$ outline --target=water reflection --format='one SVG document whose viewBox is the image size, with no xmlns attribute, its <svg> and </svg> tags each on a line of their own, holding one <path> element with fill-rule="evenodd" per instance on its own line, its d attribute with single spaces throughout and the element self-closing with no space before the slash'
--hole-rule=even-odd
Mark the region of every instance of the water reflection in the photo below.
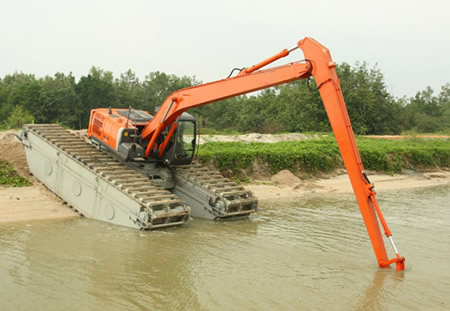
<svg viewBox="0 0 450 311">
<path fill-rule="evenodd" d="M 386 302 L 390 294 L 395 292 L 396 287 L 404 280 L 405 272 L 403 271 L 394 271 L 394 269 L 386 269 L 380 269 L 374 273 L 373 281 L 367 288 L 364 295 L 361 298 L 357 305 L 356 310 L 381 310 L 386 309 Z M 388 285 L 385 283 L 389 283 Z"/>
</svg>

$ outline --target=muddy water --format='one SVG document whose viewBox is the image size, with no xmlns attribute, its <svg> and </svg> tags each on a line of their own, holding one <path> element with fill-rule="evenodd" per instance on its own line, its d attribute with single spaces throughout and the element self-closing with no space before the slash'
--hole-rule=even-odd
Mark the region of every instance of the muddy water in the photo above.
<svg viewBox="0 0 450 311">
<path fill-rule="evenodd" d="M 351 195 L 307 196 L 300 202 L 264 202 L 257 216 L 250 219 L 223 223 L 196 220 L 184 227 L 152 232 L 141 232 L 86 219 L 79 219 L 0 225 L 0 310 L 175 310 L 394 310 L 450 310 L 450 186 L 442 187 L 379 194 L 379 199 L 401 252 L 407 259 L 405 273 L 398 273 L 393 269 L 378 269 L 359 212 Z"/>
</svg>

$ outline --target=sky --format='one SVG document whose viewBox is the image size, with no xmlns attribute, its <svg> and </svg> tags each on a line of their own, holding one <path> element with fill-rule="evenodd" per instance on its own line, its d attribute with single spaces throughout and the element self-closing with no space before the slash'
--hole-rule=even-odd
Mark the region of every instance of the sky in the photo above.
<svg viewBox="0 0 450 311">
<path fill-rule="evenodd" d="M 286 48 L 292 48 L 303 37 L 313 37 L 329 49 L 335 62 L 346 62 L 350 64 L 366 61 L 370 67 L 377 66 L 384 75 L 388 91 L 397 97 L 412 96 L 429 85 L 438 93 L 442 85 L 450 81 L 450 0 L 409 1 L 397 0 L 360 1 L 338 0 L 303 1 L 279 0 L 275 1 L 231 0 L 222 1 L 204 0 L 177 1 L 151 0 L 80 0 L 76 1 L 54 0 L 16 0 L 12 1 L 0 0 L 0 77 L 16 72 L 31 73 L 38 77 L 53 76 L 56 72 L 71 73 L 77 78 L 87 75 L 92 65 L 113 72 L 116 77 L 130 69 L 142 80 L 149 72 L 159 71 L 180 76 L 195 76 L 197 80 L 207 82 L 225 78 L 234 67 L 248 67 Z M 302 52 L 296 51 L 277 64 L 303 59 Z"/>
</svg>

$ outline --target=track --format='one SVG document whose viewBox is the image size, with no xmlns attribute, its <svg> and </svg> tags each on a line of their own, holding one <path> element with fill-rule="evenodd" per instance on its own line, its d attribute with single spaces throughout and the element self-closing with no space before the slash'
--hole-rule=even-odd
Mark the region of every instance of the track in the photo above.
<svg viewBox="0 0 450 311">
<path fill-rule="evenodd" d="M 175 193 L 189 203 L 192 208 L 192 215 L 195 216 L 213 219 L 219 219 L 242 216 L 247 216 L 257 210 L 258 199 L 253 196 L 252 192 L 237 184 L 233 181 L 221 175 L 218 171 L 212 170 L 195 162 L 190 165 L 174 166 L 172 169 L 176 182 Z M 200 208 L 198 202 L 202 202 Z"/>
<path fill-rule="evenodd" d="M 32 173 L 51 190 L 83 214 L 89 217 L 142 229 L 151 229 L 184 224 L 189 220 L 190 209 L 185 202 L 170 192 L 153 183 L 146 177 L 99 150 L 84 139 L 55 124 L 25 125 L 20 138 L 25 146 L 27 157 Z M 72 183 L 72 189 L 67 189 Z M 82 198 L 86 192 L 86 198 Z"/>
</svg>

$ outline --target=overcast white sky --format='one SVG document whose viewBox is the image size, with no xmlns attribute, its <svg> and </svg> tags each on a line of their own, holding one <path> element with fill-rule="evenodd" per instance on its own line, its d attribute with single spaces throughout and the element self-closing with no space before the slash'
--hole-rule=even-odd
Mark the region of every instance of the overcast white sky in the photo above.
<svg viewBox="0 0 450 311">
<path fill-rule="evenodd" d="M 335 61 L 353 64 L 357 61 L 366 61 L 372 66 L 377 64 L 384 74 L 389 91 L 398 96 L 412 96 L 429 85 L 438 93 L 442 85 L 450 81 L 450 0 L 407 1 L 399 0 L 356 1 L 344 0 L 335 1 L 329 0 L 312 1 L 292 0 L 265 1 L 227 0 L 223 1 L 203 0 L 178 1 L 134 0 L 123 1 L 107 0 L 74 1 L 54 0 L 0 0 L 0 77 L 17 72 L 32 73 L 39 77 L 53 75 L 57 72 L 72 73 L 77 79 L 87 74 L 91 66 L 97 66 L 113 72 L 116 77 L 131 68 L 141 80 L 150 72 L 157 70 L 178 75 L 195 76 L 204 82 L 225 78 L 233 67 L 247 67 L 278 52 L 282 49 L 294 47 L 297 41 L 308 35 L 329 48 Z M 302 59 L 303 55 L 298 52 L 288 60 Z"/>
</svg>

